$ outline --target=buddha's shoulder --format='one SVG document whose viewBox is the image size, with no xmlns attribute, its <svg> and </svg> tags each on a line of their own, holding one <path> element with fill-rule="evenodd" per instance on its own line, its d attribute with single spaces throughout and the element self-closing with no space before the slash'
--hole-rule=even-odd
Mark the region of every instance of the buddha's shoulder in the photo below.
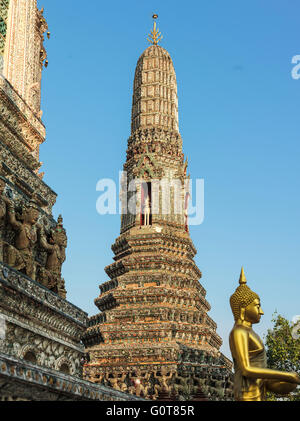
<svg viewBox="0 0 300 421">
<path fill-rule="evenodd" d="M 248 328 L 242 325 L 235 325 L 232 329 L 230 333 L 230 337 L 232 338 L 238 336 L 250 336 L 248 335 L 252 332 Z"/>
</svg>

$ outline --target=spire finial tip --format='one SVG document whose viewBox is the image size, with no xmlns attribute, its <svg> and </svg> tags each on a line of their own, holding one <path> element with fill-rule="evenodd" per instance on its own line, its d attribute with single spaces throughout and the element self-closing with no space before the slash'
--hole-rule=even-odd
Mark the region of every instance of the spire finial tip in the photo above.
<svg viewBox="0 0 300 421">
<path fill-rule="evenodd" d="M 153 24 L 153 28 L 149 35 L 149 38 L 146 39 L 153 45 L 157 45 L 159 41 L 163 38 L 160 32 L 159 33 L 159 29 L 156 28 L 156 20 L 158 17 L 158 15 L 157 14 L 153 14 L 152 17 L 154 21 Z"/>
<path fill-rule="evenodd" d="M 247 280 L 245 276 L 244 269 L 242 266 L 239 282 L 239 284 L 242 285 L 247 283 Z"/>
</svg>

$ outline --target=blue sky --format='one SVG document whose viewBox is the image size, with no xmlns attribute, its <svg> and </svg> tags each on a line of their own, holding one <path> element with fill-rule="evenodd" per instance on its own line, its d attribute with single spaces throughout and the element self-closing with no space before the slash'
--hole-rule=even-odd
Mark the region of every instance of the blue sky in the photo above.
<svg viewBox="0 0 300 421">
<path fill-rule="evenodd" d="M 99 216 L 96 211 L 96 182 L 103 177 L 117 180 L 126 157 L 127 140 L 130 134 L 132 87 L 137 59 L 148 45 L 146 37 L 152 26 L 151 16 L 155 11 L 159 16 L 158 25 L 164 37 L 161 45 L 168 50 L 173 60 L 177 77 L 179 104 L 179 123 L 184 152 L 188 157 L 190 177 L 205 179 L 205 218 L 202 225 L 191 227 L 190 233 L 198 252 L 195 260 L 203 274 L 201 282 L 207 291 L 207 298 L 212 307 L 209 315 L 218 323 L 218 332 L 224 340 L 223 352 L 229 357 L 228 336 L 233 324 L 229 298 L 237 286 L 240 270 L 244 266 L 249 286 L 260 295 L 265 316 L 256 329 L 262 336 L 270 326 L 275 309 L 289 319 L 300 313 L 299 252 L 300 233 L 299 224 L 299 137 L 300 81 L 291 77 L 292 57 L 300 53 L 299 17 L 300 5 L 297 0 L 205 1 L 190 0 L 186 2 L 133 0 L 104 2 L 91 0 L 87 4 L 77 0 L 45 0 L 38 5 L 44 6 L 52 38 L 45 42 L 50 66 L 43 72 L 42 100 L 43 118 L 47 131 L 47 139 L 41 149 L 45 180 L 58 194 L 54 216 L 62 212 L 69 239 L 66 262 L 63 269 L 69 300 L 92 315 L 98 313 L 93 301 L 99 294 L 98 285 L 108 279 L 103 268 L 112 262 L 111 245 L 120 232 L 120 215 Z"/>
</svg>

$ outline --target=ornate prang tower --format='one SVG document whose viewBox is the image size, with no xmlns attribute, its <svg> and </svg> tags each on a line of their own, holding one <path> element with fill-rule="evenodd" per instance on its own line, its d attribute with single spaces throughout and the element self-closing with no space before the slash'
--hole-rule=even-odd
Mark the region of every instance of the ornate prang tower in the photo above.
<svg viewBox="0 0 300 421">
<path fill-rule="evenodd" d="M 161 37 L 154 19 L 154 26 L 150 36 L 151 45 L 143 52 L 137 63 L 133 88 L 131 135 L 128 141 L 127 158 L 124 168 L 127 174 L 127 186 L 122 193 L 123 213 L 121 223 L 121 233 L 112 247 L 115 262 L 104 269 L 111 279 L 100 286 L 100 296 L 94 301 L 101 313 L 90 318 L 89 327 L 83 341 L 91 361 L 84 366 L 84 377 L 95 382 L 107 381 L 114 388 L 157 400 L 166 393 L 174 399 L 179 396 L 191 400 L 200 386 L 211 399 L 222 399 L 231 397 L 231 362 L 219 352 L 222 341 L 216 332 L 216 324 L 207 314 L 211 307 L 205 298 L 206 292 L 200 283 L 201 273 L 193 260 L 196 250 L 189 235 L 187 219 L 187 196 L 185 183 L 187 167 L 182 150 L 182 141 L 178 126 L 178 107 L 176 77 L 171 57 L 167 51 L 157 44 Z M 172 186 L 169 196 L 163 186 L 179 185 L 179 192 Z M 129 207 L 135 196 L 136 214 L 130 212 Z M 163 206 L 171 199 L 171 211 L 166 213 Z M 135 179 L 135 190 L 131 187 Z"/>
<path fill-rule="evenodd" d="M 45 128 L 41 120 L 42 113 L 40 109 L 42 68 L 48 64 L 43 44 L 44 34 L 48 29 L 42 10 L 37 9 L 37 0 L 0 0 L 0 279 L 0 400 L 129 400 L 122 394 L 82 380 L 82 358 L 84 349 L 80 339 L 87 325 L 87 313 L 65 300 L 66 292 L 60 269 L 64 261 L 67 238 L 61 215 L 56 221 L 52 214 L 52 208 L 56 200 L 56 193 L 42 180 L 43 174 L 39 173 L 39 148 L 45 139 Z"/>
</svg>

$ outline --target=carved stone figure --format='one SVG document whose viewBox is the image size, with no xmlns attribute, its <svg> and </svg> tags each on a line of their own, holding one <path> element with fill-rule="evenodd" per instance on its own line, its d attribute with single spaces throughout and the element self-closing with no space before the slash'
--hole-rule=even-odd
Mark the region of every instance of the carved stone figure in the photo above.
<svg viewBox="0 0 300 421">
<path fill-rule="evenodd" d="M 138 367 L 136 370 L 135 376 L 131 377 L 135 387 L 135 392 L 134 392 L 136 396 L 141 396 L 146 397 L 150 386 L 149 381 L 151 373 L 142 373 L 140 369 Z"/>
<path fill-rule="evenodd" d="M 67 246 L 67 237 L 65 229 L 63 227 L 63 220 L 60 214 L 57 222 L 57 226 L 51 230 L 49 238 L 47 240 L 46 234 L 42 227 L 39 225 L 40 233 L 39 242 L 41 247 L 48 253 L 45 268 L 40 268 L 38 281 L 51 290 L 57 293 L 65 299 L 66 293 L 64 285 L 64 281 L 61 277 L 61 267 L 66 258 L 65 250 Z"/>
<path fill-rule="evenodd" d="M 160 374 L 159 376 L 156 371 L 154 374 L 154 378 L 159 380 L 159 385 L 157 384 L 154 385 L 155 395 L 156 398 L 160 392 L 169 392 L 170 390 L 170 388 L 169 383 L 173 376 L 173 374 L 171 371 L 168 375 L 168 371 L 167 368 L 163 366 L 161 369 Z"/>
<path fill-rule="evenodd" d="M 117 390 L 121 390 L 119 386 L 119 379 L 117 375 L 115 374 L 110 373 L 106 373 L 105 378 L 108 383 L 110 386 L 111 387 Z"/>
<path fill-rule="evenodd" d="M 141 392 L 142 393 L 144 388 L 143 387 L 141 380 L 141 373 L 140 369 L 137 369 L 135 375 L 132 375 L 131 378 L 135 388 L 135 392 L 136 396 L 141 396 Z"/>
<path fill-rule="evenodd" d="M 21 221 L 16 219 L 14 204 L 9 198 L 7 201 L 8 206 L 7 209 L 8 218 L 9 222 L 16 233 L 15 240 L 15 246 L 9 245 L 7 247 L 7 261 L 6 263 L 15 269 L 21 271 L 34 280 L 36 276 L 36 266 L 34 262 L 33 252 L 33 248 L 37 240 L 37 235 L 35 227 L 39 216 L 39 212 L 38 209 L 34 203 L 30 202 L 28 206 L 24 205 L 22 209 Z"/>
<path fill-rule="evenodd" d="M 126 372 L 119 375 L 118 384 L 119 382 L 119 387 L 120 391 L 125 392 L 127 391 L 127 383 L 126 385 L 125 381 L 127 374 Z"/>
<path fill-rule="evenodd" d="M 7 197 L 3 194 L 6 184 L 4 180 L 0 178 L 0 261 L 3 261 L 3 239 L 5 224 L 5 220 L 7 208 L 7 205 L 9 201 Z"/>
</svg>

